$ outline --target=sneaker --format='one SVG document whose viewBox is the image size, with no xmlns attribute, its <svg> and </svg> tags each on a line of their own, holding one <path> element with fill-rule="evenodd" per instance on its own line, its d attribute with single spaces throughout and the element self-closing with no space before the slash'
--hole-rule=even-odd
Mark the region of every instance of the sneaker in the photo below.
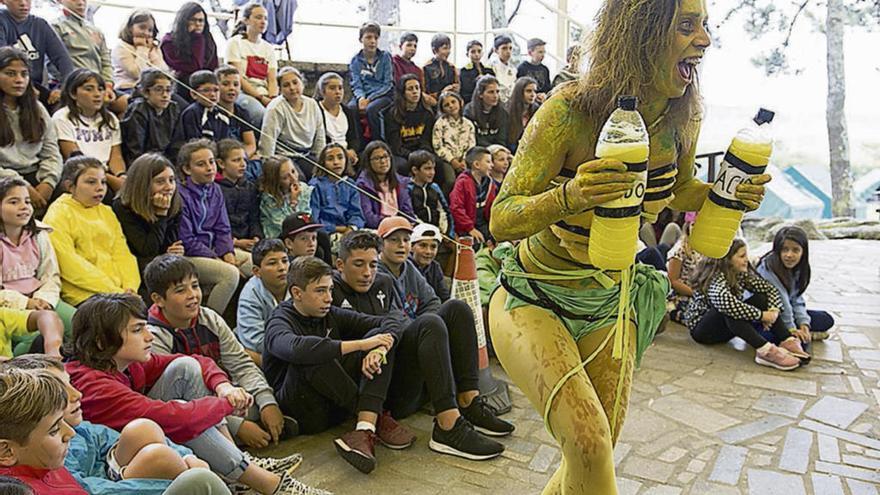
<svg viewBox="0 0 880 495">
<path fill-rule="evenodd" d="M 460 408 L 462 414 L 473 426 L 478 431 L 486 435 L 498 437 L 506 436 L 512 433 L 515 429 L 514 425 L 497 417 L 497 409 L 487 403 L 483 396 L 477 396 L 472 400 L 471 404 L 467 407 Z"/>
<path fill-rule="evenodd" d="M 377 438 L 376 433 L 366 430 L 353 430 L 334 440 L 335 447 L 339 454 L 350 464 L 363 473 L 367 474 L 376 468 L 376 459 L 374 453 L 375 445 Z"/>
<path fill-rule="evenodd" d="M 432 436 L 428 447 L 435 452 L 461 457 L 472 460 L 488 460 L 498 456 L 505 450 L 503 445 L 480 434 L 474 428 L 464 417 L 460 416 L 450 431 L 441 429 L 435 418 Z"/>
<path fill-rule="evenodd" d="M 765 352 L 757 351 L 756 353 L 755 362 L 760 365 L 771 367 L 786 371 L 795 369 L 800 366 L 800 360 L 786 351 L 772 344 L 769 344 L 770 347 Z"/>
<path fill-rule="evenodd" d="M 814 341 L 820 341 L 828 339 L 829 335 L 829 331 L 811 331 L 811 339 Z"/>
<path fill-rule="evenodd" d="M 283 417 L 284 424 L 281 436 L 281 439 L 286 440 L 295 437 L 299 434 L 299 426 L 297 420 L 289 416 L 285 415 Z"/>
<path fill-rule="evenodd" d="M 377 436 L 379 440 L 385 447 L 396 450 L 401 450 L 409 447 L 416 441 L 416 436 L 407 428 L 395 420 L 388 411 L 384 411 L 377 421 Z"/>
<path fill-rule="evenodd" d="M 280 458 L 262 457 L 256 457 L 247 452 L 244 452 L 244 457 L 248 462 L 274 474 L 281 475 L 289 472 L 293 472 L 301 464 L 303 459 L 301 454 L 296 453 L 289 456 Z"/>
<path fill-rule="evenodd" d="M 810 354 L 805 352 L 799 339 L 797 338 L 789 338 L 782 342 L 779 346 L 790 354 L 799 359 L 805 364 L 809 362 L 811 358 Z"/>
<path fill-rule="evenodd" d="M 332 492 L 311 487 L 299 481 L 288 474 L 281 475 L 281 480 L 273 495 L 332 495 Z"/>
</svg>

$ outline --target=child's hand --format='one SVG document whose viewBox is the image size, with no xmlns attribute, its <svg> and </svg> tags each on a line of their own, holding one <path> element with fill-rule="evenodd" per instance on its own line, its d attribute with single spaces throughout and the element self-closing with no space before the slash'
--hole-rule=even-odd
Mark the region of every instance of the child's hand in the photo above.
<svg viewBox="0 0 880 495">
<path fill-rule="evenodd" d="M 253 239 L 234 239 L 234 247 L 245 250 L 250 252 L 253 248 L 256 243 L 260 239 L 255 238 Z"/>
<path fill-rule="evenodd" d="M 429 94 L 425 93 L 423 95 L 423 100 L 425 104 L 431 107 L 433 107 L 437 105 L 437 98 Z"/>
<path fill-rule="evenodd" d="M 183 247 L 182 241 L 177 240 L 173 243 L 167 248 L 166 253 L 176 255 L 183 256 L 185 252 L 184 245 Z"/>
<path fill-rule="evenodd" d="M 235 266 L 239 266 L 239 263 L 237 261 L 233 252 L 232 252 L 224 254 L 221 259 L 225 262 Z"/>
<path fill-rule="evenodd" d="M 156 193 L 152 196 L 151 201 L 154 208 L 161 210 L 166 210 L 170 209 L 173 197 L 173 194 Z"/>
<path fill-rule="evenodd" d="M 455 173 L 458 174 L 464 172 L 466 168 L 466 164 L 464 160 L 460 159 L 453 159 L 451 163 L 452 166 Z"/>
<path fill-rule="evenodd" d="M 811 335 L 810 328 L 807 324 L 803 324 L 797 329 L 792 330 L 792 334 L 799 338 L 801 341 L 806 343 L 811 342 Z"/>
<path fill-rule="evenodd" d="M 25 309 L 34 310 L 50 310 L 54 309 L 51 304 L 44 300 L 39 298 L 29 298 Z"/>
<path fill-rule="evenodd" d="M 203 468 L 210 469 L 210 466 L 204 461 L 194 455 L 190 454 L 182 458 L 188 469 Z"/>
<path fill-rule="evenodd" d="M 351 149 L 347 149 L 346 153 L 348 157 L 349 164 L 353 166 L 358 163 L 358 155 L 356 151 Z"/>
<path fill-rule="evenodd" d="M 245 413 L 252 404 L 253 402 L 253 397 L 240 387 L 236 387 L 227 382 L 218 386 L 215 390 L 218 397 L 227 399 L 234 409 L 236 413 Z"/>
<path fill-rule="evenodd" d="M 251 421 L 245 420 L 240 427 L 236 435 L 245 445 L 251 448 L 263 448 L 268 446 L 271 438 L 270 434 L 264 430 L 257 424 Z"/>
<path fill-rule="evenodd" d="M 542 103 L 546 100 L 547 94 L 545 93 L 537 93 L 537 94 L 536 98 L 538 102 Z"/>
<path fill-rule="evenodd" d="M 775 322 L 779 315 L 779 311 L 775 309 L 769 309 L 771 310 L 763 311 L 762 314 L 761 321 L 764 325 L 765 329 L 771 327 Z"/>
<path fill-rule="evenodd" d="M 358 101 L 358 106 L 360 111 L 365 111 L 370 102 L 371 101 L 367 98 L 360 98 Z"/>
<path fill-rule="evenodd" d="M 59 89 L 55 89 L 57 90 L 52 90 L 49 94 L 47 98 L 47 101 L 49 105 L 53 105 L 59 101 L 60 101 L 61 95 L 61 90 Z"/>
<path fill-rule="evenodd" d="M 277 445 L 284 426 L 284 420 L 283 415 L 279 407 L 274 403 L 263 408 L 260 412 L 260 416 L 263 426 L 267 428 L 273 443 Z"/>
<path fill-rule="evenodd" d="M 475 239 L 473 240 L 475 240 L 481 244 L 485 244 L 485 240 L 483 235 L 480 231 L 475 228 L 468 233 Z"/>
</svg>

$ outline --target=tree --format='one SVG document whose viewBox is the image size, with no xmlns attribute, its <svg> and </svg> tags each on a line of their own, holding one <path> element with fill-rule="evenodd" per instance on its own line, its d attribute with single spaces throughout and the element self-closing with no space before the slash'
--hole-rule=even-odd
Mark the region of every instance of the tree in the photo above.
<svg viewBox="0 0 880 495">
<path fill-rule="evenodd" d="M 369 0 L 369 9 L 368 11 L 369 19 L 381 25 L 399 25 L 400 21 L 400 0 Z M 383 30 L 382 34 L 379 41 L 379 48 L 389 50 L 396 45 L 395 40 L 396 36 L 392 36 L 387 30 Z"/>
<path fill-rule="evenodd" d="M 794 30 L 800 21 L 812 20 L 814 29 L 826 35 L 827 100 L 826 121 L 829 143 L 830 170 L 832 189 L 832 213 L 837 216 L 852 215 L 852 179 L 845 111 L 846 88 L 845 83 L 844 49 L 845 26 L 871 27 L 880 21 L 880 0 L 799 0 L 787 7 L 771 0 L 738 0 L 737 5 L 730 9 L 722 22 L 728 21 L 736 14 L 740 13 L 746 16 L 745 29 L 753 40 L 773 32 L 782 33 L 784 37 L 779 45 L 753 59 L 755 64 L 764 68 L 768 76 L 790 72 L 786 53 Z"/>
</svg>

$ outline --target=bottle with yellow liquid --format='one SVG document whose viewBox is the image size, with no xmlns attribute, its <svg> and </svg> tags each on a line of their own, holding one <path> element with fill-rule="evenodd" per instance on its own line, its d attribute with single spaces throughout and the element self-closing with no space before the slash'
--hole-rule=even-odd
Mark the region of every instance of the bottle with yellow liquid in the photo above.
<svg viewBox="0 0 880 495">
<path fill-rule="evenodd" d="M 629 172 L 636 172 L 640 174 L 640 179 L 624 197 L 598 206 L 594 210 L 594 217 L 590 228 L 589 251 L 590 263 L 598 268 L 609 270 L 624 270 L 631 266 L 635 260 L 640 215 L 647 182 L 647 162 L 649 154 L 649 139 L 647 129 L 641 116 L 636 109 L 637 105 L 637 98 L 633 96 L 621 96 L 618 100 L 618 107 L 612 114 L 602 128 L 596 148 L 596 158 L 610 158 L 619 160 L 625 163 Z"/>
<path fill-rule="evenodd" d="M 726 255 L 732 242 L 746 209 L 745 205 L 735 198 L 735 193 L 738 185 L 749 182 L 753 176 L 763 174 L 772 154 L 773 142 L 770 126 L 775 114 L 771 111 L 762 108 L 750 124 L 738 132 L 729 148 L 707 199 L 702 206 L 689 239 L 690 245 L 703 255 L 713 258 L 721 258 Z"/>
</svg>

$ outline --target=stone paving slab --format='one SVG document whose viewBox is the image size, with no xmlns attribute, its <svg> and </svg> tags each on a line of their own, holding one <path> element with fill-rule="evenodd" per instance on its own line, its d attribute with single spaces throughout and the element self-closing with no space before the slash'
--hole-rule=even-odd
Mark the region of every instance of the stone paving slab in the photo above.
<svg viewBox="0 0 880 495">
<path fill-rule="evenodd" d="M 832 311 L 839 323 L 828 341 L 813 343 L 814 362 L 791 373 L 756 366 L 753 351 L 739 339 L 717 346 L 697 346 L 683 327 L 672 324 L 652 345 L 636 373 L 627 418 L 614 454 L 620 495 L 877 495 L 880 478 L 880 280 L 880 241 L 811 241 L 812 281 L 807 293 L 807 307 Z M 271 456 L 303 451 L 305 461 L 295 474 L 304 481 L 339 494 L 428 495 L 538 494 L 560 463 L 558 447 L 545 431 L 541 418 L 518 389 L 511 386 L 513 409 L 506 417 L 518 426 L 513 436 L 500 440 L 509 448 L 505 455 L 490 462 L 473 462 L 432 453 L 427 447 L 432 422 L 428 415 L 420 413 L 402 421 L 420 437 L 412 448 L 399 452 L 377 447 L 378 469 L 370 475 L 361 474 L 342 461 L 333 448 L 332 440 L 352 425 L 338 427 L 320 435 L 297 438 L 257 453 Z M 505 380 L 503 370 L 493 363 L 494 376 Z"/>
</svg>

